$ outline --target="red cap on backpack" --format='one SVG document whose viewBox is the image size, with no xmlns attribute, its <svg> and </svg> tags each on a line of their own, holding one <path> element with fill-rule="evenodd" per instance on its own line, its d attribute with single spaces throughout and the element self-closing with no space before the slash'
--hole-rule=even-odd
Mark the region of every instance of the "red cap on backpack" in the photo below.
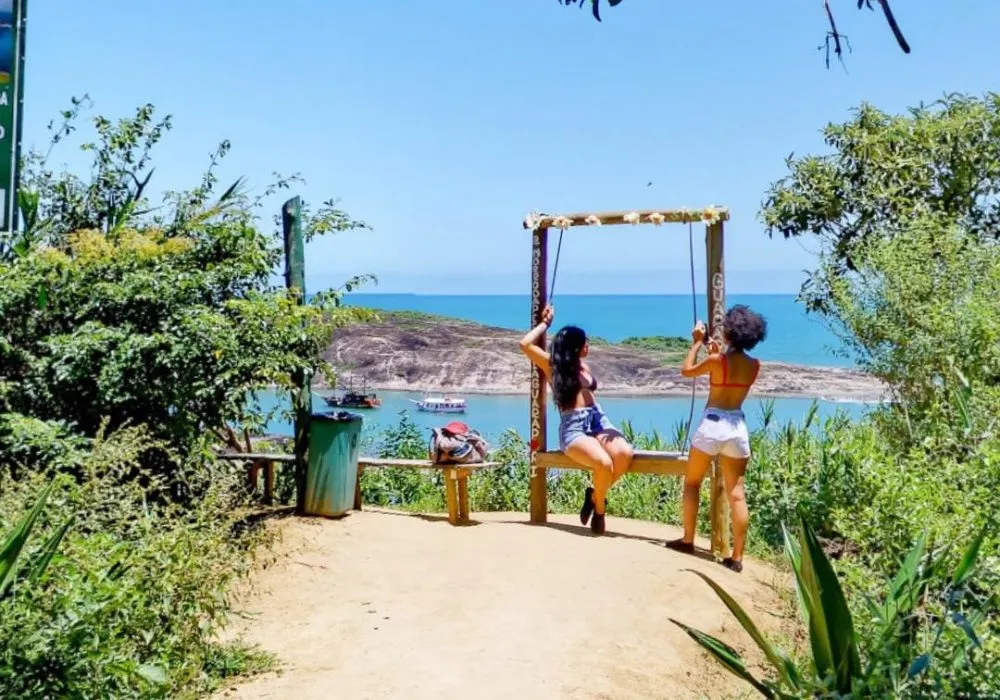
<svg viewBox="0 0 1000 700">
<path fill-rule="evenodd" d="M 460 435 L 469 432 L 469 427 L 465 423 L 458 421 L 454 421 L 444 426 L 443 430 L 444 430 L 454 435 Z"/>
</svg>

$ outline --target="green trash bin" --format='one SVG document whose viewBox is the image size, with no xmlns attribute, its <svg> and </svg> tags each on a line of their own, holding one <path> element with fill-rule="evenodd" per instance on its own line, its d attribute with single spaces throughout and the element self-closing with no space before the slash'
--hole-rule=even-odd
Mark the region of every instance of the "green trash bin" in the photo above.
<svg viewBox="0 0 1000 700">
<path fill-rule="evenodd" d="M 312 414 L 309 440 L 308 467 L 305 482 L 305 514 L 335 517 L 348 513 L 353 507 L 356 484 L 362 416 L 343 411 L 335 413 Z"/>
</svg>

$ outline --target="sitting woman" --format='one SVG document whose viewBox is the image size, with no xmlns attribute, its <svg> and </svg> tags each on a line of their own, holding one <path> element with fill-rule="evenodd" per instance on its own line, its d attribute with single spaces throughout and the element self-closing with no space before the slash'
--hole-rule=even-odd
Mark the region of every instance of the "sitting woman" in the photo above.
<svg viewBox="0 0 1000 700">
<path fill-rule="evenodd" d="M 706 329 L 699 321 L 692 333 L 693 341 L 680 372 L 687 378 L 709 373 L 710 387 L 708 399 L 700 423 L 692 437 L 684 489 L 683 506 L 684 537 L 668 543 L 666 547 L 687 553 L 693 553 L 701 483 L 713 457 L 719 457 L 730 507 L 733 533 L 732 557 L 724 559 L 723 566 L 740 573 L 749 517 L 744 496 L 744 475 L 751 453 L 748 433 L 742 406 L 760 370 L 760 362 L 746 354 L 766 337 L 766 320 L 745 306 L 735 305 L 725 316 L 722 331 L 727 350 L 721 354 L 717 341 L 710 341 L 708 357 L 696 363 L 698 353 L 705 341 Z"/>
<path fill-rule="evenodd" d="M 576 326 L 567 326 L 559 330 L 552 342 L 551 355 L 536 344 L 550 326 L 554 317 L 554 309 L 548 305 L 543 312 L 542 322 L 521 339 L 520 347 L 534 365 L 541 369 L 552 387 L 555 402 L 560 412 L 559 441 L 561 450 L 572 460 L 592 470 L 593 486 L 586 489 L 580 513 L 581 521 L 585 526 L 589 520 L 593 534 L 604 534 L 605 528 L 606 494 L 611 485 L 628 471 L 633 457 L 632 447 L 614 427 L 595 399 L 594 393 L 598 385 L 596 378 L 584 360 L 589 350 L 586 333 Z"/>
</svg>

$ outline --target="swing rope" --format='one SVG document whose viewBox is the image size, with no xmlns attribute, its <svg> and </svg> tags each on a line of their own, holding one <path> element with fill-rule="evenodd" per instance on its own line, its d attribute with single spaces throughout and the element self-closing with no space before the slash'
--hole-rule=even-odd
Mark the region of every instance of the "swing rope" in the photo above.
<svg viewBox="0 0 1000 700">
<path fill-rule="evenodd" d="M 560 228 L 558 243 L 551 283 L 549 290 L 548 297 L 550 301 L 554 298 L 555 283 L 558 270 L 561 248 L 565 229 Z"/>
<path fill-rule="evenodd" d="M 692 325 L 697 324 L 697 307 L 693 239 L 693 224 L 689 221 L 689 259 L 691 291 L 692 313 L 693 318 Z M 682 452 L 686 453 L 690 444 L 691 428 L 693 421 L 693 413 L 695 404 L 696 382 L 696 378 L 692 376 L 691 385 L 691 394 L 688 418 L 684 441 L 682 445 Z"/>
</svg>

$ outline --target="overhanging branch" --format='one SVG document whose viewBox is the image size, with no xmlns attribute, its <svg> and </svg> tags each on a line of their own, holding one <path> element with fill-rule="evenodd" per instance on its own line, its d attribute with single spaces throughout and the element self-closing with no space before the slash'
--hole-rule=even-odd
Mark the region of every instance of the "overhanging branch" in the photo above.
<svg viewBox="0 0 1000 700">
<path fill-rule="evenodd" d="M 911 53 L 911 48 L 904 36 L 894 16 L 888 0 L 857 0 L 858 10 L 866 7 L 874 12 L 873 2 L 877 2 L 881 8 L 885 19 L 897 43 L 902 51 L 907 54 Z M 829 42 L 832 41 L 834 45 L 834 52 L 841 61 L 843 60 L 843 42 L 849 44 L 847 37 L 838 31 L 833 13 L 828 0 L 823 0 L 824 9 L 830 28 L 827 37 L 827 66 L 829 66 Z M 582 8 L 590 4 L 593 16 L 597 21 L 601 21 L 600 6 L 602 0 L 557 0 L 561 5 L 570 6 L 575 4 Z M 614 7 L 620 4 L 623 0 L 605 0 L 609 6 Z"/>
</svg>

